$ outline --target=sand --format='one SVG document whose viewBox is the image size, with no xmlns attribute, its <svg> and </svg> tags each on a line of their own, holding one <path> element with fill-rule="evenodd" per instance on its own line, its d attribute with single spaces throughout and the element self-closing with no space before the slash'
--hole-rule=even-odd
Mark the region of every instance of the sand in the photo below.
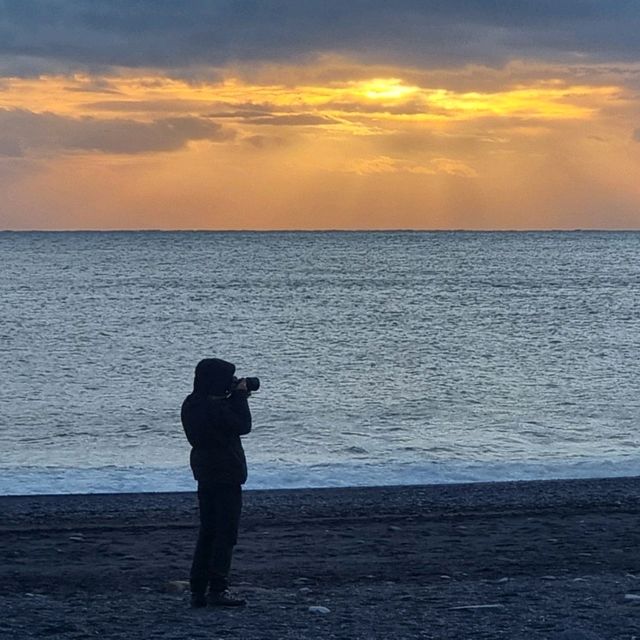
<svg viewBox="0 0 640 640">
<path fill-rule="evenodd" d="M 193 493 L 15 497 L 0 497 L 0 638 L 102 639 L 291 638 L 381 638 L 640 639 L 640 478 L 502 483 L 462 485 L 245 492 L 245 508 L 232 576 L 234 590 L 248 598 L 249 605 L 241 610 L 191 610 L 184 588 L 197 531 L 196 499 Z"/>
</svg>

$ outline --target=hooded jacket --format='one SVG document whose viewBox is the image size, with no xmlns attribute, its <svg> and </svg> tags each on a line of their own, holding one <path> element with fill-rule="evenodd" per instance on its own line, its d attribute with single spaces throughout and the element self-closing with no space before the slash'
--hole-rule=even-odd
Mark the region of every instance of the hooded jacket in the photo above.
<svg viewBox="0 0 640 640">
<path fill-rule="evenodd" d="M 181 418 L 186 437 L 191 445 L 190 464 L 195 479 L 201 484 L 245 484 L 247 477 L 247 468 L 245 455 L 240 436 L 248 434 L 251 430 L 252 422 L 247 399 L 249 394 L 241 390 L 230 393 L 236 366 L 221 359 L 212 358 L 200 361 L 196 367 L 193 392 L 184 399 L 181 410 Z"/>
</svg>

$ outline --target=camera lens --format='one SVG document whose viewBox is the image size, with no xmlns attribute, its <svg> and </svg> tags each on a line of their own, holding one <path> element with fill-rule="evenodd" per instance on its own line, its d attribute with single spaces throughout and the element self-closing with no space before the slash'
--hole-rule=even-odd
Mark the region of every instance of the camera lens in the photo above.
<svg viewBox="0 0 640 640">
<path fill-rule="evenodd" d="M 255 377 L 248 377 L 244 380 L 246 380 L 246 386 L 248 391 L 256 391 L 258 390 L 260 386 L 260 382 L 259 378 Z"/>
</svg>

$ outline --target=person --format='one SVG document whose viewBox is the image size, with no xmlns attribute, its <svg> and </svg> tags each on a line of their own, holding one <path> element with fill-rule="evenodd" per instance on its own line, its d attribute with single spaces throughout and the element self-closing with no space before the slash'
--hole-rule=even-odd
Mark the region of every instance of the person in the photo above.
<svg viewBox="0 0 640 640">
<path fill-rule="evenodd" d="M 246 600 L 233 595 L 228 589 L 228 579 L 234 547 L 236 543 L 242 505 L 242 486 L 247 480 L 247 464 L 240 437 L 251 432 L 252 422 L 248 401 L 249 393 L 245 379 L 235 379 L 235 364 L 216 358 L 206 358 L 196 365 L 193 392 L 186 397 L 181 408 L 181 419 L 185 434 L 191 446 L 190 464 L 197 486 L 200 526 L 190 574 L 191 601 L 192 607 L 217 606 L 243 606 Z"/>
</svg>

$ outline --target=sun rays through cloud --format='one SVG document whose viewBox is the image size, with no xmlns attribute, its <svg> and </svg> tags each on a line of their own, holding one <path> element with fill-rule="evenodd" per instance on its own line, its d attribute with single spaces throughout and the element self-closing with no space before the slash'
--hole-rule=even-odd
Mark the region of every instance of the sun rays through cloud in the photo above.
<svg viewBox="0 0 640 640">
<path fill-rule="evenodd" d="M 241 33 L 217 35 L 232 54 L 225 56 L 194 39 L 190 55 L 180 48 L 173 64 L 154 50 L 162 33 L 178 47 L 177 32 L 166 31 L 161 10 L 136 47 L 105 57 L 109 38 L 125 31 L 127 12 L 92 44 L 86 22 L 77 27 L 78 56 L 72 59 L 56 33 L 41 24 L 41 47 L 21 41 L 20 30 L 28 21 L 23 12 L 14 16 L 12 47 L 0 47 L 0 184 L 11 198 L 0 219 L 2 228 L 136 227 L 189 228 L 519 228 L 630 227 L 640 222 L 638 118 L 640 65 L 631 48 L 608 50 L 604 43 L 591 50 L 576 39 L 574 53 L 565 51 L 532 23 L 527 27 L 538 48 L 510 47 L 507 36 L 523 26 L 504 24 L 501 39 L 481 40 L 498 18 L 491 11 L 466 14 L 479 45 L 463 45 L 457 57 L 448 45 L 428 50 L 411 39 L 415 29 L 429 31 L 427 6 L 410 23 L 394 24 L 391 35 L 374 48 L 358 29 L 348 34 L 312 29 L 303 11 L 286 17 L 306 26 L 315 44 L 305 51 L 300 41 L 272 36 L 253 16 L 235 17 L 257 37 L 253 50 Z M 444 33 L 458 34 L 458 21 L 433 9 Z M 570 16 L 558 11 L 555 24 L 568 28 Z M 186 36 L 194 26 L 188 21 L 175 28 Z M 66 15 L 70 24 L 78 18 L 70 2 Z M 74 189 L 61 186 L 73 174 Z M 395 17 L 407 16 L 402 2 Z M 407 39 L 393 39 L 405 29 Z M 378 19 L 392 19 L 386 10 Z"/>
</svg>

